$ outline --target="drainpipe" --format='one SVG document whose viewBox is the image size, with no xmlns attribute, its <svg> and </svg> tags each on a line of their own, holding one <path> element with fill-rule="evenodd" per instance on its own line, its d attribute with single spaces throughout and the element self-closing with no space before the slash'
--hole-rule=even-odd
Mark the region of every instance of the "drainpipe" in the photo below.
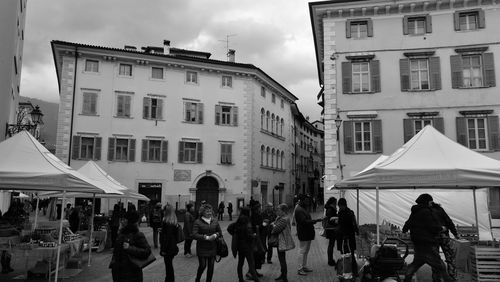
<svg viewBox="0 0 500 282">
<path fill-rule="evenodd" d="M 79 47 L 75 46 L 75 53 L 74 57 L 75 61 L 74 74 L 73 86 L 72 101 L 71 117 L 70 130 L 70 136 L 68 154 L 68 166 L 70 166 L 72 155 L 71 157 L 72 151 L 72 137 L 73 130 L 75 105 L 76 87 L 77 64 L 78 63 L 77 56 L 78 58 L 77 52 L 78 48 Z"/>
</svg>

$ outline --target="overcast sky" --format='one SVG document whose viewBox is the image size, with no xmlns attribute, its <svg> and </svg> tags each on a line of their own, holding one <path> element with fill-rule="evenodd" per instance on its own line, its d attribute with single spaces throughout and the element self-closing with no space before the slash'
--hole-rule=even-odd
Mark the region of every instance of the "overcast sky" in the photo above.
<svg viewBox="0 0 500 282">
<path fill-rule="evenodd" d="M 321 108 L 317 105 L 316 96 L 319 90 L 315 61 L 314 46 L 308 8 L 308 0 L 53 0 L 47 1 L 28 1 L 21 87 L 21 95 L 55 102 L 59 101 L 57 80 L 50 44 L 50 40 L 58 40 L 110 47 L 121 48 L 125 45 L 141 46 L 162 46 L 164 38 L 170 40 L 172 47 L 190 49 L 212 53 L 212 59 L 226 60 L 226 35 L 235 35 L 229 37 L 229 48 L 236 50 L 236 61 L 242 63 L 251 63 L 260 68 L 299 98 L 298 105 L 304 116 L 310 116 L 311 121 L 319 119 Z"/>
</svg>

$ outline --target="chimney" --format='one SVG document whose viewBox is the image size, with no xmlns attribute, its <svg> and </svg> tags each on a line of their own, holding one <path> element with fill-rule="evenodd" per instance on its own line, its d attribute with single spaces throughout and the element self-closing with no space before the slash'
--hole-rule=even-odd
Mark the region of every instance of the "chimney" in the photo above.
<svg viewBox="0 0 500 282">
<path fill-rule="evenodd" d="M 126 50 L 131 51 L 135 51 L 138 49 L 134 46 L 129 45 L 125 45 L 124 48 Z"/>
<path fill-rule="evenodd" d="M 170 54 L 170 40 L 165 40 L 163 41 L 164 47 L 164 54 Z"/>
<path fill-rule="evenodd" d="M 235 50 L 233 49 L 229 49 L 227 55 L 229 63 L 230 62 L 235 62 Z"/>
</svg>

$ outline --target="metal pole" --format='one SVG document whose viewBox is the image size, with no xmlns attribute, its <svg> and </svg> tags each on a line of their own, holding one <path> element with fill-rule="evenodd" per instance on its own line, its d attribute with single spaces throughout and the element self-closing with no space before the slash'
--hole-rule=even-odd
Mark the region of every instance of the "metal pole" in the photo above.
<svg viewBox="0 0 500 282">
<path fill-rule="evenodd" d="M 360 203 L 359 196 L 359 188 L 356 189 L 357 195 L 357 213 L 356 215 L 357 223 L 359 226 L 359 201 Z"/>
<path fill-rule="evenodd" d="M 377 241 L 377 245 L 380 245 L 380 233 L 379 216 L 379 188 L 377 185 L 376 190 L 376 219 Z"/>
<path fill-rule="evenodd" d="M 476 226 L 478 237 L 479 240 L 479 233 L 478 216 L 477 206 L 476 195 L 476 187 L 474 187 L 473 190 L 474 209 L 475 213 L 475 218 Z"/>
<path fill-rule="evenodd" d="M 38 192 L 36 195 L 37 198 L 36 205 L 35 218 L 34 223 L 33 230 L 35 230 L 37 226 L 38 217 L 39 207 L 39 201 Z"/>
<path fill-rule="evenodd" d="M 66 192 L 64 189 L 63 194 L 61 208 L 60 226 L 59 229 L 58 247 L 57 254 L 56 265 L 55 280 L 53 281 L 58 281 L 59 264 L 60 260 L 60 256 L 62 239 L 63 220 L 64 216 L 64 208 L 63 210 L 65 200 Z M 49 269 L 49 274 L 51 270 L 52 269 Z"/>
<path fill-rule="evenodd" d="M 88 266 L 92 265 L 91 264 L 91 253 L 93 242 L 94 221 L 95 205 L 95 193 L 93 193 L 92 209 L 91 214 L 91 221 L 90 219 L 91 225 L 89 243 L 89 251 L 88 262 Z"/>
</svg>

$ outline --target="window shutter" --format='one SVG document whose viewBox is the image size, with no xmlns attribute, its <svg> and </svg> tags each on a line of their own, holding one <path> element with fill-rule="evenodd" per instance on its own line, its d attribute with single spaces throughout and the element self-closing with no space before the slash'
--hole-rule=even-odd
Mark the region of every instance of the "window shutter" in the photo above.
<svg viewBox="0 0 500 282">
<path fill-rule="evenodd" d="M 215 124 L 218 125 L 220 124 L 220 121 L 222 109 L 221 105 L 215 105 Z"/>
<path fill-rule="evenodd" d="M 178 161 L 179 163 L 183 163 L 184 161 L 184 142 L 180 141 L 179 140 L 179 144 Z"/>
<path fill-rule="evenodd" d="M 167 163 L 168 159 L 168 142 L 169 141 L 163 140 L 161 144 L 162 153 L 161 157 L 161 161 L 164 163 Z"/>
<path fill-rule="evenodd" d="M 125 111 L 124 110 L 124 97 L 122 95 L 118 95 L 117 98 L 117 104 L 116 111 L 117 109 L 116 115 L 119 116 L 123 116 Z"/>
<path fill-rule="evenodd" d="M 381 92 L 381 88 L 380 71 L 380 64 L 379 60 L 374 60 L 370 61 L 370 67 L 371 83 L 371 87 L 372 87 L 371 91 L 377 93 L 377 92 Z"/>
<path fill-rule="evenodd" d="M 368 19 L 367 22 L 367 36 L 369 37 L 373 37 L 373 23 L 371 19 Z"/>
<path fill-rule="evenodd" d="M 400 75 L 401 91 L 408 91 L 410 88 L 410 69 L 409 64 L 410 66 L 410 60 L 407 58 L 403 59 L 400 59 L 400 64 L 399 62 L 400 68 Z"/>
<path fill-rule="evenodd" d="M 496 84 L 495 77 L 494 62 L 493 53 L 483 53 L 482 57 L 483 61 L 484 82 L 484 86 L 490 87 L 494 87 Z"/>
<path fill-rule="evenodd" d="M 383 142 L 382 135 L 382 128 L 381 120 L 373 120 L 372 123 L 372 130 L 374 143 L 373 146 L 373 152 L 376 153 L 382 153 L 383 151 L 383 145 L 382 140 Z"/>
<path fill-rule="evenodd" d="M 452 75 L 452 88 L 461 88 L 463 85 L 463 74 L 462 63 L 462 59 L 461 55 L 452 55 L 450 57 L 451 73 L 452 71 L 451 77 Z"/>
<path fill-rule="evenodd" d="M 238 108 L 237 106 L 233 106 L 231 110 L 232 110 L 233 119 L 232 124 L 234 126 L 238 126 Z"/>
<path fill-rule="evenodd" d="M 73 136 L 72 153 L 72 159 L 79 159 L 80 155 L 80 146 L 81 136 Z"/>
<path fill-rule="evenodd" d="M 187 103 L 185 102 L 183 102 L 183 120 L 186 121 L 187 121 L 187 106 L 186 108 Z"/>
<path fill-rule="evenodd" d="M 426 25 L 426 33 L 432 33 L 432 17 L 430 15 L 426 15 L 425 19 Z"/>
<path fill-rule="evenodd" d="M 404 35 L 408 35 L 409 34 L 408 23 L 408 18 L 409 18 L 408 16 L 404 16 L 403 19 L 403 33 Z"/>
<path fill-rule="evenodd" d="M 490 150 L 496 151 L 500 151 L 500 144 L 499 123 L 499 117 L 497 116 L 487 116 L 488 126 L 489 140 Z"/>
<path fill-rule="evenodd" d="M 431 57 L 429 58 L 430 78 L 430 82 L 431 90 L 439 90 L 442 88 L 441 85 L 440 64 L 440 58 L 438 57 Z"/>
<path fill-rule="evenodd" d="M 157 120 L 163 120 L 163 99 L 157 99 L 157 112 L 156 114 Z"/>
<path fill-rule="evenodd" d="M 344 152 L 345 154 L 349 154 L 353 153 L 353 141 L 354 143 L 353 134 L 353 122 L 351 121 L 344 121 L 343 123 L 344 131 L 343 129 L 344 137 Z M 340 146 L 340 144 L 337 144 L 337 146 Z"/>
<path fill-rule="evenodd" d="M 131 117 L 131 110 L 130 112 L 131 104 L 131 96 L 125 96 L 125 107 L 124 112 L 126 117 Z"/>
<path fill-rule="evenodd" d="M 456 123 L 457 139 L 457 143 L 458 143 L 466 147 L 468 147 L 467 140 L 467 134 L 466 119 L 463 117 L 456 117 Z"/>
<path fill-rule="evenodd" d="M 135 160 L 136 141 L 136 139 L 129 139 L 129 160 L 130 162 L 134 162 Z"/>
<path fill-rule="evenodd" d="M 94 156 L 94 160 L 101 160 L 101 153 L 102 141 L 102 137 L 95 137 L 95 143 Z"/>
<path fill-rule="evenodd" d="M 141 159 L 142 162 L 146 162 L 148 159 L 148 141 L 147 139 L 143 139 L 142 142 Z"/>
<path fill-rule="evenodd" d="M 97 114 L 97 97 L 98 97 L 96 93 L 92 93 L 91 97 L 92 97 L 91 101 L 90 108 L 92 114 Z"/>
<path fill-rule="evenodd" d="M 232 164 L 232 146 L 233 146 L 232 144 L 228 144 L 226 149 L 227 150 L 226 153 L 227 153 L 226 157 L 229 164 Z"/>
<path fill-rule="evenodd" d="M 110 137 L 109 139 L 108 137 L 108 161 L 113 161 L 115 156 L 115 138 Z"/>
<path fill-rule="evenodd" d="M 346 20 L 346 38 L 351 38 L 351 20 Z"/>
<path fill-rule="evenodd" d="M 352 63 L 350 62 L 342 62 L 342 84 L 343 92 L 344 94 L 351 93 L 352 81 Z"/>
<path fill-rule="evenodd" d="M 91 101 L 90 103 L 91 97 L 91 93 L 84 93 L 83 96 L 83 105 L 82 112 L 83 114 L 87 114 L 91 113 L 91 107 L 90 109 Z"/>
<path fill-rule="evenodd" d="M 479 9 L 478 12 L 478 28 L 485 28 L 485 16 L 484 11 L 483 9 Z"/>
<path fill-rule="evenodd" d="M 460 14 L 459 12 L 455 12 L 453 15 L 454 25 L 454 30 L 456 31 L 460 31 L 460 25 L 459 18 Z"/>
<path fill-rule="evenodd" d="M 432 118 L 432 123 L 433 127 L 441 133 L 444 134 L 444 119 L 441 117 L 434 117 L 436 118 Z"/>
<path fill-rule="evenodd" d="M 198 106 L 198 122 L 199 124 L 203 124 L 203 103 L 199 103 L 197 104 Z"/>
<path fill-rule="evenodd" d="M 203 144 L 202 142 L 198 142 L 196 147 L 197 153 L 197 163 L 202 163 L 203 161 Z"/>
<path fill-rule="evenodd" d="M 414 120 L 412 119 L 403 119 L 403 123 L 404 143 L 408 142 L 414 135 Z"/>
<path fill-rule="evenodd" d="M 150 112 L 151 99 L 148 97 L 144 97 L 143 100 L 143 119 L 147 119 L 150 117 L 149 110 Z"/>
</svg>

